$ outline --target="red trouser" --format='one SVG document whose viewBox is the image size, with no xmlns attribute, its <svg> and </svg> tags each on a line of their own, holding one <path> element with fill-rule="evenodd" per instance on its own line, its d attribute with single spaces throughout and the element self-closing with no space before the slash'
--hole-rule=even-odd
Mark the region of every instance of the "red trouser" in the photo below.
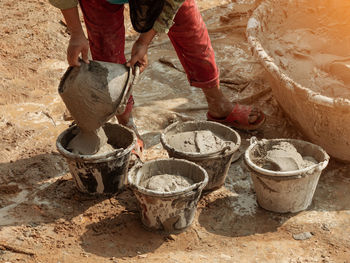
<svg viewBox="0 0 350 263">
<path fill-rule="evenodd" d="M 186 72 L 190 85 L 201 88 L 210 88 L 219 85 L 219 73 L 215 61 L 214 53 L 207 30 L 197 6 L 194 0 L 186 0 L 180 8 L 177 13 L 174 20 L 175 24 L 170 29 L 168 35 Z M 119 5 L 111 4 L 104 0 L 80 0 L 80 4 L 84 15 L 85 24 L 86 24 L 92 57 L 95 60 L 124 64 L 126 61 L 124 53 L 125 39 L 124 16 L 123 17 L 124 5 Z"/>
</svg>

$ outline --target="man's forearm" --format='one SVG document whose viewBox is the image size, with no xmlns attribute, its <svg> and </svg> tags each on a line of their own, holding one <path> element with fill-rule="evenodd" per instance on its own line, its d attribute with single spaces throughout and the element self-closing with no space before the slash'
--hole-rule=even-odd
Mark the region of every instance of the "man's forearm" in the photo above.
<svg viewBox="0 0 350 263">
<path fill-rule="evenodd" d="M 73 35 L 84 35 L 84 34 L 80 20 L 79 16 L 78 9 L 77 7 L 73 7 L 73 8 L 62 10 L 61 11 L 65 19 L 67 26 L 68 29 L 72 36 Z"/>
<path fill-rule="evenodd" d="M 149 31 L 145 33 L 141 33 L 137 41 L 148 46 L 149 45 L 156 34 L 157 32 L 153 29 L 149 30 Z"/>
</svg>

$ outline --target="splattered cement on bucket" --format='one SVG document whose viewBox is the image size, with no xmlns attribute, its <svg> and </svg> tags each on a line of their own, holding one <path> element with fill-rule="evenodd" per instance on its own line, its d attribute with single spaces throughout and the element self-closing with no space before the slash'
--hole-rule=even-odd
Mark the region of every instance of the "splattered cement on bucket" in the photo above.
<svg viewBox="0 0 350 263">
<path fill-rule="evenodd" d="M 147 179 L 140 183 L 140 187 L 141 186 L 147 189 L 156 191 L 161 192 L 168 192 L 179 191 L 184 189 L 192 185 L 193 181 L 189 178 L 180 175 L 166 174 L 161 174 L 159 175 L 155 175 Z"/>
<path fill-rule="evenodd" d="M 302 156 L 297 150 L 294 145 L 288 142 L 279 142 L 271 147 L 267 143 L 263 146 L 256 150 L 252 161 L 262 168 L 275 171 L 293 171 L 302 169 L 310 166 L 317 163 L 317 162 L 313 157 L 309 156 Z M 265 150 L 270 147 L 272 149 Z"/>
<path fill-rule="evenodd" d="M 134 195 L 128 189 L 112 197 L 92 197 L 78 192 L 65 161 L 55 148 L 56 137 L 72 123 L 62 118 L 65 108 L 57 92 L 58 83 L 67 66 L 66 59 L 66 49 L 69 37 L 65 27 L 59 22 L 62 18 L 60 12 L 49 5 L 47 0 L 27 1 L 1 0 L 0 21 L 0 139 L 0 262 L 59 263 L 83 262 L 90 263 L 116 263 L 135 262 L 139 263 L 246 262 L 284 262 L 288 263 L 321 262 L 350 262 L 350 195 L 350 165 L 339 163 L 333 160 L 321 176 L 311 207 L 306 211 L 293 215 L 269 213 L 258 206 L 248 170 L 242 158 L 231 165 L 224 187 L 205 195 L 200 199 L 194 222 L 188 230 L 178 235 L 166 236 L 147 231 L 142 226 Z M 253 135 L 259 138 L 295 138 L 304 139 L 284 115 L 272 95 L 262 67 L 251 54 L 245 35 L 247 19 L 258 2 L 251 1 L 197 0 L 209 30 L 220 71 L 222 90 L 229 99 L 261 107 L 268 117 L 263 128 L 254 133 L 239 132 L 242 138 L 241 152 L 249 145 L 247 140 Z M 189 87 L 186 76 L 166 35 L 161 35 L 154 41 L 149 49 L 150 66 L 142 75 L 134 93 L 136 105 L 134 110 L 136 123 L 146 144 L 145 159 L 149 160 L 166 157 L 167 153 L 160 144 L 159 135 L 171 122 L 185 120 L 205 120 L 207 111 L 205 99 L 200 90 Z M 126 53 L 131 50 L 131 45 L 136 38 L 127 19 L 126 28 Z M 306 240 L 294 240 L 293 235 L 312 231 L 312 237 Z M 173 61 L 178 69 L 159 61 Z"/>
<path fill-rule="evenodd" d="M 201 130 L 199 131 L 195 131 L 183 132 L 175 134 L 168 136 L 168 140 L 169 145 L 173 147 L 178 151 L 184 152 L 199 153 L 205 154 L 217 152 L 224 149 L 226 147 L 234 147 L 234 142 L 225 141 L 220 138 L 210 131 L 208 130 Z"/>
</svg>

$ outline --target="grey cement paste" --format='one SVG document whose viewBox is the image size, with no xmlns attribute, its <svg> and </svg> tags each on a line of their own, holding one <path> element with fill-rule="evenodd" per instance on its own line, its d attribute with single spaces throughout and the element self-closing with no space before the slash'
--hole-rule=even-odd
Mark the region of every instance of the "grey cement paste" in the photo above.
<svg viewBox="0 0 350 263">
<path fill-rule="evenodd" d="M 279 68 L 292 78 L 304 86 L 322 94 L 327 96 L 334 97 L 350 98 L 350 1 L 319 1 L 282 1 L 283 5 L 270 16 L 266 31 L 264 31 L 262 41 L 268 52 L 274 59 Z"/>
<path fill-rule="evenodd" d="M 310 166 L 317 163 L 317 162 L 313 157 L 309 156 L 302 156 L 292 144 L 288 142 L 279 142 L 278 144 L 274 145 L 270 149 L 266 151 L 262 150 L 252 159 L 254 163 L 261 167 L 265 169 L 276 171 L 290 171 L 299 170 Z"/>
<path fill-rule="evenodd" d="M 171 135 L 168 138 L 168 144 L 175 148 L 177 150 L 183 152 L 199 153 L 206 154 L 220 151 L 227 146 L 232 146 L 236 145 L 232 142 L 223 140 L 210 131 L 208 130 L 201 130 L 199 131 L 193 131 L 183 132 Z"/>
<path fill-rule="evenodd" d="M 112 146 L 107 144 L 107 138 L 101 126 L 109 120 L 116 112 L 122 101 L 122 96 L 128 80 L 128 69 L 123 65 L 103 62 L 91 61 L 88 65 L 82 62 L 80 67 L 75 67 L 68 70 L 62 79 L 59 89 L 59 92 L 64 102 L 80 129 L 80 133 L 72 139 L 67 148 L 73 152 L 86 155 L 106 153 L 113 150 Z"/>
<path fill-rule="evenodd" d="M 156 175 L 149 178 L 140 183 L 140 187 L 141 186 L 147 189 L 160 192 L 169 192 L 182 190 L 192 185 L 193 181 L 189 178 L 180 175 L 164 174 L 159 174 L 161 175 Z"/>
<path fill-rule="evenodd" d="M 110 152 L 114 150 L 113 146 L 107 143 L 108 139 L 103 129 L 104 128 L 100 128 L 95 131 L 89 132 L 80 131 L 68 144 L 67 149 L 76 154 L 88 155 L 99 154 L 104 154 Z"/>
</svg>

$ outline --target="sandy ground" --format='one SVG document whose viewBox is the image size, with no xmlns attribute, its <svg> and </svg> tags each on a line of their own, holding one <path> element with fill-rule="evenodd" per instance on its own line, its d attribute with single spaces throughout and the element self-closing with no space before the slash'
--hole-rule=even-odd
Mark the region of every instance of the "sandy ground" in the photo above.
<svg viewBox="0 0 350 263">
<path fill-rule="evenodd" d="M 58 153 L 55 147 L 55 139 L 71 123 L 62 119 L 65 108 L 57 92 L 58 82 L 67 65 L 65 59 L 65 51 L 69 36 L 65 28 L 60 22 L 60 13 L 43 0 L 16 1 L 2 0 L 0 18 L 0 128 L 0 262 L 206 262 L 350 262 L 350 166 L 332 161 L 322 175 L 311 206 L 307 211 L 295 214 L 278 214 L 265 211 L 257 205 L 248 170 L 241 159 L 232 164 L 224 187 L 204 196 L 200 201 L 194 223 L 185 233 L 168 236 L 147 231 L 142 227 L 135 197 L 128 189 L 113 197 L 96 197 L 82 194 L 77 191 L 64 159 Z M 198 1 L 209 29 L 221 73 L 224 92 L 233 100 L 260 106 L 268 117 L 266 124 L 262 129 L 253 133 L 240 132 L 243 142 L 241 152 L 248 146 L 248 140 L 253 134 L 259 138 L 303 138 L 286 118 L 273 98 L 262 68 L 251 55 L 245 39 L 245 26 L 249 15 L 256 5 L 255 1 Z M 204 98 L 198 89 L 189 87 L 186 77 L 166 36 L 159 36 L 149 50 L 151 65 L 145 72 L 134 93 L 136 101 L 135 120 L 146 142 L 146 160 L 167 156 L 159 142 L 159 134 L 170 123 L 179 120 L 205 119 L 206 107 Z M 127 53 L 135 37 L 127 21 Z M 312 233 L 307 240 L 294 240 L 293 235 L 306 232 Z"/>
</svg>

